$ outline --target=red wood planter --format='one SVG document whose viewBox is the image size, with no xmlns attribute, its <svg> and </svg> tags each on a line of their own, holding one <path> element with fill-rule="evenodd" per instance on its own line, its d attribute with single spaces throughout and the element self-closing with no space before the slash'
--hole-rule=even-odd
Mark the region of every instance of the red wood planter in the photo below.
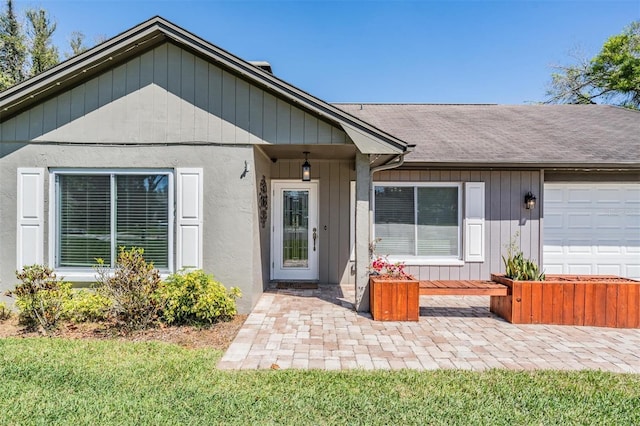
<svg viewBox="0 0 640 426">
<path fill-rule="evenodd" d="M 370 276 L 370 302 L 371 312 L 374 320 L 387 321 L 419 321 L 419 281 L 415 280 L 396 280 L 388 278 L 382 278 Z"/>
<path fill-rule="evenodd" d="M 492 280 L 510 287 L 507 296 L 491 296 L 490 311 L 515 324 L 545 324 L 594 326 L 624 328 L 640 328 L 640 282 L 615 276 L 587 276 L 547 275 L 546 281 L 514 281 L 501 274 L 491 274 Z"/>
</svg>

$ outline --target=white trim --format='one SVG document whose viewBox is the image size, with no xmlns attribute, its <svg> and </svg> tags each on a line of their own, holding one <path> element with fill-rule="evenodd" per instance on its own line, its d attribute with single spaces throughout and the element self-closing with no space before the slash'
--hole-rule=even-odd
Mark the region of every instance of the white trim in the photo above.
<svg viewBox="0 0 640 426">
<path fill-rule="evenodd" d="M 414 256 L 416 257 L 400 256 L 388 256 L 387 258 L 389 262 L 394 263 L 400 262 L 408 266 L 464 266 L 465 262 L 461 259 L 445 258 L 430 258 L 422 257 Z"/>
<path fill-rule="evenodd" d="M 484 262 L 485 258 L 485 182 L 465 182 L 465 201 L 464 208 L 465 212 L 464 227 L 465 236 L 464 255 L 465 262 Z"/>
<path fill-rule="evenodd" d="M 356 201 L 356 181 L 350 181 L 350 211 L 349 224 L 350 236 L 349 243 L 350 253 L 349 262 L 355 262 L 355 223 Z"/>
<path fill-rule="evenodd" d="M 118 175 L 133 175 L 162 174 L 168 176 L 168 268 L 159 269 L 162 274 L 174 272 L 174 231 L 175 227 L 174 206 L 174 170 L 165 168 L 152 169 L 148 168 L 140 169 L 123 169 L 103 168 L 81 169 L 50 168 L 49 173 L 49 210 L 48 214 L 49 220 L 48 230 L 49 236 L 48 240 L 49 246 L 48 264 L 53 267 L 58 275 L 72 282 L 95 282 L 95 272 L 90 272 L 92 268 L 57 267 L 57 255 L 59 251 L 58 243 L 59 215 L 58 183 L 56 177 L 58 175 L 107 175 L 111 176 L 110 184 L 113 198 L 114 185 L 113 176 Z M 111 215 L 111 229 L 114 229 L 114 215 Z"/>
<path fill-rule="evenodd" d="M 88 272 L 88 270 L 81 270 L 77 269 L 73 270 L 68 270 L 65 268 L 57 268 L 55 271 L 58 278 L 67 282 L 76 283 L 95 283 L 98 277 L 96 272 Z M 161 279 L 165 279 L 173 272 L 167 271 L 162 271 L 161 269 L 160 274 Z"/>
<path fill-rule="evenodd" d="M 450 257 L 439 257 L 417 256 L 404 255 L 400 256 L 388 256 L 389 261 L 396 262 L 402 262 L 407 265 L 416 266 L 422 265 L 437 266 L 460 266 L 464 265 L 463 254 L 463 218 L 462 214 L 463 206 L 463 200 L 462 196 L 463 188 L 463 182 L 433 182 L 397 181 L 374 181 L 372 187 L 374 188 L 372 202 L 373 209 L 372 228 L 372 240 L 375 240 L 375 187 L 411 187 L 415 188 L 422 187 L 456 187 L 458 191 L 458 255 Z M 417 221 L 417 191 L 414 190 L 414 225 Z M 415 241 L 416 246 L 418 242 L 416 234 Z M 417 226 L 415 230 L 417 234 Z"/>
<path fill-rule="evenodd" d="M 271 187 L 272 191 L 271 226 L 271 279 L 319 280 L 319 257 L 320 247 L 322 243 L 320 236 L 321 232 L 319 224 L 319 180 L 313 180 L 306 182 L 299 180 L 271 180 Z M 276 266 L 282 258 L 282 249 L 281 244 L 276 244 L 281 241 L 279 230 L 281 229 L 282 217 L 282 202 L 281 191 L 288 188 L 295 189 L 309 189 L 309 210 L 308 227 L 309 242 L 312 241 L 312 231 L 315 227 L 318 236 L 315 253 L 310 249 L 308 259 L 309 263 L 307 268 L 290 268 L 287 270 Z"/>
<path fill-rule="evenodd" d="M 16 229 L 16 269 L 22 269 L 23 266 L 43 263 L 44 255 L 44 206 L 44 168 L 17 168 Z M 30 177 L 28 187 L 30 191 L 25 190 L 26 177 Z"/>
<path fill-rule="evenodd" d="M 176 207 L 176 224 L 177 228 L 176 233 L 177 238 L 176 245 L 176 269 L 201 269 L 203 266 L 203 233 L 204 193 L 203 168 L 177 168 L 175 172 L 177 176 L 176 191 L 177 196 Z M 195 247 L 197 251 L 195 258 L 195 265 L 187 264 L 184 258 L 186 247 L 184 244 L 185 235 L 193 236 L 193 228 L 196 228 L 196 237 Z M 196 205 L 195 211 L 191 211 L 185 216 L 184 209 L 186 205 L 184 197 L 189 192 L 196 197 L 195 201 Z M 196 188 L 186 191 L 182 177 L 188 175 L 197 176 Z M 184 233 L 188 229 L 192 233 Z M 189 207 L 193 207 L 192 203 Z"/>
</svg>

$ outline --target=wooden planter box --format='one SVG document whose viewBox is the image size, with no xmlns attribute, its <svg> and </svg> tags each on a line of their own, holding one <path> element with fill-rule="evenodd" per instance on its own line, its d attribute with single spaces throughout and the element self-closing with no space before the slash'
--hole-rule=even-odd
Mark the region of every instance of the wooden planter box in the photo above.
<svg viewBox="0 0 640 426">
<path fill-rule="evenodd" d="M 548 275 L 545 281 L 514 281 L 501 274 L 491 274 L 492 280 L 510 287 L 507 296 L 492 296 L 490 302 L 490 311 L 515 324 L 545 324 L 594 326 L 624 328 L 640 328 L 640 282 L 615 276 L 592 276 Z"/>
<path fill-rule="evenodd" d="M 419 281 L 415 280 L 397 280 L 386 278 L 379 278 L 371 275 L 370 280 L 370 306 L 372 315 L 374 320 L 385 321 L 419 321 Z"/>
</svg>

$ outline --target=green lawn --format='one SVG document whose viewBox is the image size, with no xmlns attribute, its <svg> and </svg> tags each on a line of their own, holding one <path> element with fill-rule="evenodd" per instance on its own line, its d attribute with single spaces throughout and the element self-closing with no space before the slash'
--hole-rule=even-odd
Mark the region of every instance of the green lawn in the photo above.
<svg viewBox="0 0 640 426">
<path fill-rule="evenodd" d="M 172 344 L 50 339 L 45 338 L 21 339 L 0 339 L 0 424 L 243 424 L 491 424 L 598 424 L 626 425 L 640 424 L 640 375 L 625 375 L 596 372 L 513 372 L 496 370 L 480 373 L 457 371 L 414 372 L 369 372 L 359 371 L 337 372 L 278 370 L 271 371 L 221 372 L 214 368 L 221 352 L 209 350 L 188 350 Z"/>
</svg>

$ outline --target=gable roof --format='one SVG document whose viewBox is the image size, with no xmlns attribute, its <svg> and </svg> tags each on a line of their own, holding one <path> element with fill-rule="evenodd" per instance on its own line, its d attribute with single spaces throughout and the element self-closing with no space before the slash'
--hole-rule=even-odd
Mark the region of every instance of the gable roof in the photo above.
<svg viewBox="0 0 640 426">
<path fill-rule="evenodd" d="M 208 42 L 160 17 L 154 17 L 89 50 L 61 63 L 45 72 L 12 87 L 0 93 L 0 121 L 4 121 L 20 112 L 61 92 L 69 89 L 113 67 L 162 43 L 171 42 L 199 56 L 272 93 L 277 96 L 306 110 L 310 113 L 343 129 L 362 153 L 371 154 L 398 154 L 407 151 L 408 145 L 398 138 L 376 128 L 370 124 L 289 84 L 270 73 Z"/>
<path fill-rule="evenodd" d="M 524 165 L 551 167 L 623 167 L 640 168 L 640 112 L 606 105 L 446 105 L 424 104 L 334 104 L 342 109 L 416 146 L 404 162 L 450 165 L 493 165 L 497 166 Z"/>
</svg>

